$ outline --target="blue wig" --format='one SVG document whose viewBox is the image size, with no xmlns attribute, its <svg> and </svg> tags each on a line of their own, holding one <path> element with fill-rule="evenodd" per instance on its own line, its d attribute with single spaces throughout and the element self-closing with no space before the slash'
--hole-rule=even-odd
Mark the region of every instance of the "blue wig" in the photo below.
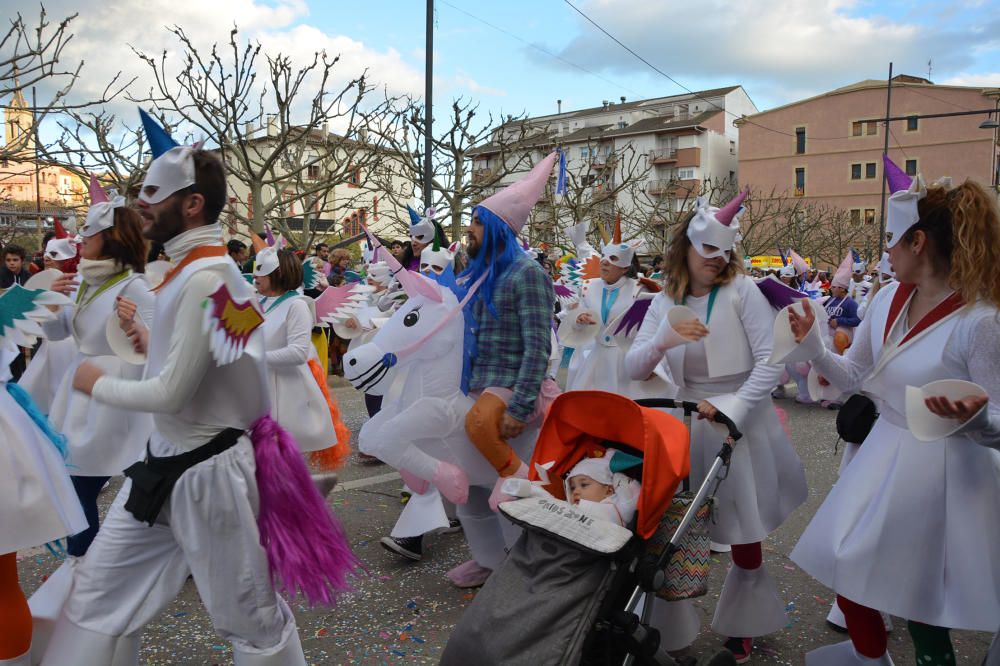
<svg viewBox="0 0 1000 666">
<path fill-rule="evenodd" d="M 39 409 L 25 389 L 17 384 L 7 382 L 6 387 L 7 391 L 11 396 L 53 444 L 64 459 L 67 455 L 67 445 L 65 437 L 57 431 Z"/>
<path fill-rule="evenodd" d="M 483 206 L 476 206 L 473 211 L 484 228 L 483 241 L 476 256 L 470 260 L 468 267 L 462 272 L 461 277 L 469 277 L 468 283 L 473 283 L 484 274 L 488 274 L 480 288 L 473 298 L 473 302 L 482 300 L 495 318 L 499 317 L 493 304 L 493 293 L 496 283 L 506 271 L 524 252 L 513 230 L 500 218 Z"/>
</svg>

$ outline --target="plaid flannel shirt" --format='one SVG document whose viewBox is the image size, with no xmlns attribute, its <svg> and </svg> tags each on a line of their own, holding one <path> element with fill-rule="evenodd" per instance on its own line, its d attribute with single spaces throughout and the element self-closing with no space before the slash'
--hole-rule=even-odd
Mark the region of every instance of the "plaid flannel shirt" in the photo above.
<svg viewBox="0 0 1000 666">
<path fill-rule="evenodd" d="M 472 361 L 472 373 L 469 386 L 472 391 L 490 387 L 510 388 L 514 393 L 506 411 L 517 420 L 526 421 L 535 410 L 537 397 L 547 372 L 551 348 L 551 328 L 555 297 L 552 280 L 538 263 L 525 255 L 512 264 L 494 285 L 493 303 L 498 316 L 494 317 L 481 299 L 475 302 L 476 336 L 476 354 Z"/>
</svg>

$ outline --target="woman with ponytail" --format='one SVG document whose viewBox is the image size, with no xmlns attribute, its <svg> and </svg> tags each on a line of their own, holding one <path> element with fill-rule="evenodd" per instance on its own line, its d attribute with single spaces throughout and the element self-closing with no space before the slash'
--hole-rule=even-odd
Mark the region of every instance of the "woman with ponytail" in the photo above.
<svg viewBox="0 0 1000 666">
<path fill-rule="evenodd" d="M 851 640 L 808 653 L 806 663 L 812 666 L 892 663 L 880 611 L 907 619 L 918 665 L 966 663 L 970 656 L 957 661 L 950 641 L 949 628 L 994 631 L 1000 623 L 1000 522 L 997 517 L 1000 495 L 996 448 L 1000 448 L 1000 285 L 1000 221 L 995 198 L 974 182 L 925 189 L 919 177 L 889 197 L 886 243 L 897 282 L 885 285 L 876 293 L 847 353 L 843 357 L 813 346 L 812 327 L 817 324 L 811 310 L 793 306 L 789 324 L 796 341 L 816 355 L 812 363 L 832 385 L 846 391 L 861 390 L 875 401 L 879 413 L 868 435 L 803 534 L 791 557 L 802 569 L 835 591 Z"/>
<path fill-rule="evenodd" d="M 54 321 L 42 325 L 48 341 L 74 340 L 76 348 L 75 357 L 63 375 L 52 402 L 50 417 L 55 427 L 67 437 L 69 451 L 67 461 L 75 487 L 90 524 L 89 529 L 69 539 L 67 551 L 72 558 L 84 556 L 97 533 L 99 521 L 97 502 L 98 493 L 111 476 L 119 475 L 131 464 L 143 458 L 152 428 L 151 415 L 101 404 L 73 389 L 72 382 L 76 367 L 88 360 L 112 376 L 129 379 L 140 379 L 144 366 L 118 358 L 108 341 L 106 326 L 115 313 L 117 301 L 123 297 L 136 304 L 139 318 L 148 323 L 152 319 L 153 296 L 142 274 L 147 251 L 138 214 L 120 197 L 110 200 L 94 179 L 91 184 L 92 205 L 80 230 L 79 273 L 82 280 L 77 284 L 77 274 L 65 274 L 52 282 L 52 291 L 72 296 L 76 306 L 61 309 Z"/>
</svg>

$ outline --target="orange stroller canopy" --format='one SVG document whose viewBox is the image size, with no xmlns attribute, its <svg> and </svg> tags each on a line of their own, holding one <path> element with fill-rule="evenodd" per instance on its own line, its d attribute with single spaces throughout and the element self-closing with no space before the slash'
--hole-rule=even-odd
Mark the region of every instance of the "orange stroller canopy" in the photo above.
<svg viewBox="0 0 1000 666">
<path fill-rule="evenodd" d="M 689 474 L 689 434 L 683 423 L 675 417 L 655 409 L 641 407 L 631 400 L 620 395 L 599 391 L 571 391 L 558 396 L 552 404 L 540 431 L 529 472 L 530 480 L 540 480 L 533 465 L 556 461 L 548 473 L 552 482 L 546 488 L 555 498 L 566 499 L 562 479 L 582 457 L 602 457 L 607 441 L 621 443 L 641 452 L 643 457 L 642 486 L 637 512 L 637 533 L 646 540 L 653 535 L 681 480 Z"/>
</svg>

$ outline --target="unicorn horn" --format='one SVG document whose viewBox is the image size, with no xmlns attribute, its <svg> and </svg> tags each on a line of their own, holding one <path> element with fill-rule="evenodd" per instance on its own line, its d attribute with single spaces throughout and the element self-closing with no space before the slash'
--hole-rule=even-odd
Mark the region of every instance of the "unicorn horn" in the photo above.
<svg viewBox="0 0 1000 666">
<path fill-rule="evenodd" d="M 883 154 L 883 162 L 884 170 L 888 186 L 891 194 L 901 191 L 905 191 L 909 189 L 912 179 L 885 154 Z"/>
<path fill-rule="evenodd" d="M 98 181 L 96 175 L 92 174 L 91 173 L 89 190 L 91 206 L 97 203 L 103 203 L 109 201 L 107 194 Z"/>
<path fill-rule="evenodd" d="M 400 283 L 407 295 L 411 297 L 421 295 L 435 302 L 442 302 L 443 298 L 436 284 L 404 268 L 390 252 L 386 251 L 384 255 L 384 260 L 389 267 L 392 274 Z M 362 228 L 376 250 L 383 247 L 376 237 L 370 232 L 366 225 L 361 224 Z"/>
<path fill-rule="evenodd" d="M 621 215 L 620 211 L 616 214 L 616 219 L 613 231 L 612 244 L 621 244 L 622 240 L 621 223 Z"/>
<path fill-rule="evenodd" d="M 715 213 L 715 217 L 717 221 L 726 226 L 731 226 L 733 219 L 741 208 L 749 193 L 749 187 L 726 204 Z"/>
</svg>

